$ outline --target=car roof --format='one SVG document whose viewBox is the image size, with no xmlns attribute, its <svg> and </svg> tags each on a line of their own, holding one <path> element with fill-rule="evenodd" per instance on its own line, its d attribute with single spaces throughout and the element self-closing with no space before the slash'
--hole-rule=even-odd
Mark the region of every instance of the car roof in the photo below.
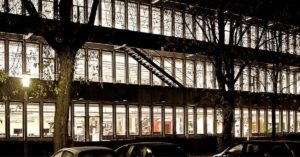
<svg viewBox="0 0 300 157">
<path fill-rule="evenodd" d="M 74 153 L 78 153 L 83 151 L 98 150 L 104 150 L 113 151 L 113 150 L 107 147 L 97 146 L 83 146 L 79 147 L 74 147 L 64 148 L 60 150 L 66 150 Z"/>
<path fill-rule="evenodd" d="M 170 145 L 174 146 L 172 145 L 178 146 L 176 144 L 165 142 L 138 142 L 134 143 L 127 144 L 129 145 L 147 145 L 158 146 L 165 145 L 169 145 L 172 146 Z"/>
</svg>

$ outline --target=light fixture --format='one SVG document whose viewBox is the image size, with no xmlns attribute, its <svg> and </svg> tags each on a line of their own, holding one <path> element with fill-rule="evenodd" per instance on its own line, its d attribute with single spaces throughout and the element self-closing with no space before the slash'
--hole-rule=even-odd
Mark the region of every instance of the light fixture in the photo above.
<svg viewBox="0 0 300 157">
<path fill-rule="evenodd" d="M 161 0 L 152 0 L 151 3 L 154 4 L 160 1 Z"/>
<path fill-rule="evenodd" d="M 23 74 L 22 77 L 22 83 L 23 87 L 28 88 L 30 84 L 30 75 L 26 74 Z"/>
</svg>

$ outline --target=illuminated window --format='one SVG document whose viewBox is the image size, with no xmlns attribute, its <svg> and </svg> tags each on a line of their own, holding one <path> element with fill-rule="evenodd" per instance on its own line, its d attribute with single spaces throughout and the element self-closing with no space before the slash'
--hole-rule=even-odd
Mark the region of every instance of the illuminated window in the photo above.
<svg viewBox="0 0 300 157">
<path fill-rule="evenodd" d="M 0 71 L 6 70 L 5 69 L 5 44 L 3 40 L 0 40 Z"/>
<path fill-rule="evenodd" d="M 115 28 L 121 29 L 125 29 L 125 3 L 122 1 L 115 1 Z"/>
<path fill-rule="evenodd" d="M 256 67 L 252 67 L 251 72 L 250 87 L 250 91 L 254 92 L 258 92 L 258 91 L 259 87 L 258 89 L 259 82 L 258 71 Z"/>
<path fill-rule="evenodd" d="M 113 79 L 112 66 L 112 52 L 104 51 L 102 53 L 102 66 L 103 70 L 102 68 L 103 72 L 102 71 L 103 79 L 102 77 L 103 81 L 104 82 L 110 82 L 114 81 L 111 79 Z"/>
<path fill-rule="evenodd" d="M 283 111 L 282 112 L 282 131 L 286 133 L 287 131 L 288 133 L 288 117 L 289 119 L 287 111 L 285 110 Z"/>
<path fill-rule="evenodd" d="M 263 68 L 259 68 L 259 86 L 260 90 L 258 91 L 263 92 L 267 91 L 265 90 L 266 88 L 266 84 L 265 79 L 266 81 L 265 74 L 265 70 Z"/>
<path fill-rule="evenodd" d="M 50 19 L 53 19 L 54 15 L 54 1 L 52 0 L 42 0 L 42 13 L 43 17 Z"/>
<path fill-rule="evenodd" d="M 212 63 L 206 62 L 206 88 L 210 88 L 209 89 L 213 88 L 214 81 L 213 77 L 214 77 L 213 67 Z"/>
<path fill-rule="evenodd" d="M 295 132 L 295 111 L 290 110 L 289 113 L 290 118 L 289 119 L 289 132 Z"/>
<path fill-rule="evenodd" d="M 83 49 L 79 49 L 79 50 L 76 55 L 74 69 L 74 80 L 85 80 L 85 62 L 86 62 L 85 58 L 86 54 L 85 56 L 85 50 Z"/>
<path fill-rule="evenodd" d="M 184 108 L 182 107 L 176 107 L 176 112 L 175 110 L 176 116 L 175 114 L 176 118 L 176 134 L 184 134 Z"/>
<path fill-rule="evenodd" d="M 86 131 L 85 126 L 85 104 L 74 104 L 74 140 L 77 141 L 85 141 L 85 129 Z"/>
<path fill-rule="evenodd" d="M 142 135 L 150 135 L 151 127 L 150 111 L 150 107 L 146 106 L 142 106 L 141 111 L 141 127 Z"/>
<path fill-rule="evenodd" d="M 51 47 L 47 45 L 43 45 L 43 52 L 42 59 L 43 65 L 42 64 L 43 73 L 43 79 L 48 80 L 54 80 L 55 76 L 55 52 Z"/>
<path fill-rule="evenodd" d="M 104 105 L 103 108 L 103 121 L 102 125 L 103 129 L 103 136 L 113 135 L 113 109 L 112 105 Z"/>
<path fill-rule="evenodd" d="M 196 65 L 196 71 L 197 83 L 197 87 L 200 88 L 204 88 L 204 63 L 202 61 L 198 61 Z"/>
<path fill-rule="evenodd" d="M 241 90 L 241 86 L 242 76 L 241 74 L 235 84 L 235 90 Z M 235 78 L 236 78 L 239 72 L 241 67 L 239 66 L 235 66 L 234 68 L 234 72 Z"/>
<path fill-rule="evenodd" d="M 39 46 L 38 44 L 34 44 L 26 43 L 26 72 L 30 72 L 28 73 L 32 76 L 31 77 L 35 78 L 39 78 Z"/>
<path fill-rule="evenodd" d="M 297 126 L 297 130 L 295 131 L 300 132 L 300 113 L 298 111 L 297 113 L 297 120 L 296 118 Z"/>
<path fill-rule="evenodd" d="M 39 104 L 37 103 L 31 103 L 27 104 L 27 136 L 30 137 L 40 137 L 40 119 L 39 117 L 40 113 Z"/>
<path fill-rule="evenodd" d="M 84 16 L 85 18 L 84 12 L 85 14 L 85 9 L 84 9 L 85 7 L 84 0 L 73 0 L 73 22 L 77 22 L 84 23 L 85 21 Z"/>
<path fill-rule="evenodd" d="M 274 82 L 272 76 L 272 69 L 267 69 L 266 78 L 267 76 L 267 83 L 266 81 L 267 88 L 267 92 L 273 92 L 273 84 Z"/>
<path fill-rule="evenodd" d="M 288 73 L 289 79 L 289 93 L 294 94 L 296 94 L 295 90 L 297 89 L 296 82 L 297 82 L 299 81 L 295 78 L 293 77 L 296 77 L 294 71 L 290 70 Z M 290 69 L 294 69 L 296 67 L 293 67 Z"/>
<path fill-rule="evenodd" d="M 5 103 L 1 102 L 0 103 L 0 138 L 4 138 L 6 134 L 6 122 L 5 107 Z"/>
<path fill-rule="evenodd" d="M 161 10 L 162 9 L 153 7 L 152 10 L 152 32 L 155 34 L 161 34 Z"/>
<path fill-rule="evenodd" d="M 181 12 L 175 12 L 175 25 L 174 23 L 175 27 L 175 37 L 181 37 L 179 38 L 183 37 L 183 20 L 182 16 L 183 17 Z"/>
<path fill-rule="evenodd" d="M 222 131 L 223 127 L 223 123 L 222 110 L 221 109 L 217 109 L 216 112 L 216 121 L 217 125 L 216 123 L 217 129 L 217 134 L 218 134 L 222 133 L 223 129 Z"/>
<path fill-rule="evenodd" d="M 207 122 L 207 134 L 214 134 L 214 109 L 210 108 L 207 108 L 207 120 L 206 118 Z"/>
<path fill-rule="evenodd" d="M 149 70 L 145 68 L 145 67 L 141 65 L 141 84 L 146 84 L 146 85 L 150 84 L 150 74 Z"/>
<path fill-rule="evenodd" d="M 135 3 L 130 3 L 129 1 L 128 6 L 128 30 L 137 31 L 137 4 Z"/>
<path fill-rule="evenodd" d="M 171 58 L 164 58 L 164 69 L 169 75 L 173 76 L 173 70 L 172 72 L 173 68 L 173 62 Z"/>
<path fill-rule="evenodd" d="M 250 76 L 249 69 L 250 68 L 246 67 L 243 69 L 242 76 L 242 80 L 243 78 L 242 83 L 243 81 L 242 86 L 242 90 L 245 91 L 249 91 L 249 83 L 250 79 L 249 81 Z"/>
<path fill-rule="evenodd" d="M 153 134 L 161 134 L 162 132 L 162 110 L 161 106 L 156 106 L 154 107 L 153 108 Z"/>
<path fill-rule="evenodd" d="M 272 114 L 271 110 L 268 109 L 267 112 L 267 132 L 270 133 L 272 132 Z M 277 118 L 275 119 L 277 122 L 277 119 L 279 120 L 279 111 L 277 116 L 278 118 L 274 117 Z M 278 125 L 277 124 L 276 131 L 277 132 Z"/>
<path fill-rule="evenodd" d="M 281 40 L 282 44 L 281 47 L 282 45 L 282 51 L 283 53 L 287 53 L 288 51 L 288 44 L 287 46 L 288 42 L 287 43 L 288 39 L 288 34 L 287 36 L 286 32 L 282 32 L 282 36 Z"/>
<path fill-rule="evenodd" d="M 112 7 L 111 0 L 102 0 L 102 4 L 101 2 L 102 8 L 102 12 L 101 10 L 102 16 L 102 26 L 107 27 L 112 27 Z"/>
<path fill-rule="evenodd" d="M 300 74 L 298 71 L 296 74 L 297 83 L 296 81 L 296 87 L 300 87 Z M 300 94 L 300 88 L 296 88 L 296 94 Z"/>
<path fill-rule="evenodd" d="M 173 134 L 173 108 L 171 107 L 165 107 L 165 123 L 164 125 L 165 129 L 164 127 L 165 131 L 165 134 Z"/>
<path fill-rule="evenodd" d="M 295 50 L 297 55 L 300 55 L 300 35 L 298 35 L 300 34 L 296 35 L 296 39 L 295 40 L 296 44 L 294 45 L 296 45 Z"/>
<path fill-rule="evenodd" d="M 193 107 L 189 107 L 188 110 L 188 134 L 194 134 L 195 127 L 194 124 L 194 108 Z"/>
<path fill-rule="evenodd" d="M 289 40 L 288 45 L 289 43 L 288 48 L 289 46 L 288 50 L 290 51 L 287 51 L 291 54 L 294 54 L 295 50 L 294 52 L 295 48 L 295 46 L 294 48 L 295 43 L 293 34 L 289 34 L 288 42 Z"/>
<path fill-rule="evenodd" d="M 287 80 L 288 80 L 287 77 L 288 79 L 288 74 L 287 70 L 282 70 L 281 73 L 281 78 L 279 78 L 279 81 L 281 81 L 281 84 L 282 86 L 280 90 L 281 90 L 281 92 L 285 93 L 289 93 L 288 88 L 289 90 L 289 86 Z"/>
<path fill-rule="evenodd" d="M 204 134 L 204 113 L 203 108 L 197 108 L 197 134 Z"/>
<path fill-rule="evenodd" d="M 155 75 L 153 75 L 153 84 L 156 85 L 161 85 L 162 83 L 161 79 L 159 78 Z M 154 63 L 159 66 L 161 65 L 161 62 L 160 57 L 154 57 L 153 60 Z"/>
<path fill-rule="evenodd" d="M 5 0 L 0 0 L 0 12 L 4 12 L 5 10 Z"/>
<path fill-rule="evenodd" d="M 100 69 L 99 62 L 99 51 L 97 50 L 90 50 L 92 49 L 88 50 L 88 79 L 89 81 L 98 82 L 99 80 L 99 67 Z"/>
<path fill-rule="evenodd" d="M 242 121 L 243 125 L 243 132 L 242 136 L 244 137 L 248 137 L 249 135 L 249 112 L 247 108 L 243 108 L 242 112 L 243 110 L 243 123 Z"/>
<path fill-rule="evenodd" d="M 10 137 L 23 137 L 23 104 L 19 102 L 11 102 L 9 106 L 10 114 L 10 123 L 9 121 L 10 129 Z"/>
<path fill-rule="evenodd" d="M 260 110 L 259 113 L 259 129 L 260 127 L 259 133 L 265 133 L 266 131 L 265 115 L 265 111 L 264 110 Z"/>
<path fill-rule="evenodd" d="M 194 39 L 193 33 L 194 35 L 193 28 L 193 18 L 191 14 L 185 14 L 185 26 L 184 24 L 185 28 L 185 37 L 188 39 Z"/>
<path fill-rule="evenodd" d="M 138 107 L 136 106 L 129 106 L 129 135 L 138 135 L 139 133 L 139 124 L 138 111 Z"/>
<path fill-rule="evenodd" d="M 194 87 L 194 62 L 190 60 L 186 60 L 186 86 L 189 87 Z"/>
<path fill-rule="evenodd" d="M 124 53 L 116 53 L 116 83 L 125 83 L 125 58 Z"/>
<path fill-rule="evenodd" d="M 144 5 L 140 5 L 140 30 L 141 32 L 145 32 L 148 33 L 149 31 L 149 6 Z"/>
<path fill-rule="evenodd" d="M 9 9 L 9 13 L 14 14 L 16 14 L 21 15 L 22 13 L 22 2 L 19 0 L 10 0 L 8 1 Z"/>
<path fill-rule="evenodd" d="M 96 13 L 94 25 L 98 26 L 99 24 L 99 8 L 98 6 Z M 94 0 L 88 0 L 88 19 L 89 17 L 91 12 L 93 1 Z"/>
<path fill-rule="evenodd" d="M 99 109 L 100 111 L 99 104 L 89 104 L 88 112 L 89 120 L 89 133 L 90 137 L 89 137 L 90 139 L 88 140 L 93 141 L 99 141 L 100 139 L 100 116 Z"/>
<path fill-rule="evenodd" d="M 205 34 L 203 33 L 204 27 L 203 23 L 202 18 L 201 16 L 197 16 L 195 20 L 196 30 L 196 36 L 197 40 L 203 41 L 206 40 Z"/>
<path fill-rule="evenodd" d="M 178 82 L 183 83 L 183 60 L 180 59 L 176 59 L 175 62 L 175 77 Z"/>
<path fill-rule="evenodd" d="M 128 69 L 129 75 L 129 83 L 132 84 L 138 84 L 138 62 L 130 56 L 128 56 L 128 65 L 129 71 Z"/>
<path fill-rule="evenodd" d="M 164 24 L 164 35 L 167 36 L 171 36 L 172 34 L 172 11 L 170 10 L 164 10 L 164 16 L 163 14 L 164 20 L 163 18 Z"/>
<path fill-rule="evenodd" d="M 254 108 L 251 112 L 252 116 L 252 125 L 251 123 L 252 132 L 250 133 L 258 133 L 258 125 L 257 121 L 258 115 L 256 110 Z"/>
<path fill-rule="evenodd" d="M 126 135 L 126 107 L 121 105 L 118 105 L 116 108 L 116 134 L 119 135 Z"/>
<path fill-rule="evenodd" d="M 20 76 L 22 73 L 22 43 L 20 42 L 9 42 L 9 76 L 14 76 L 12 77 Z"/>
<path fill-rule="evenodd" d="M 234 127 L 234 136 L 236 137 L 240 137 L 241 135 L 241 122 L 240 124 L 241 120 L 241 113 L 240 109 L 235 108 L 237 109 L 234 110 L 234 122 L 235 120 Z"/>
<path fill-rule="evenodd" d="M 225 23 L 224 32 L 224 42 L 225 44 L 229 44 L 230 36 L 230 21 L 226 21 Z M 218 29 L 217 27 L 216 29 Z M 235 38 L 234 36 L 233 38 Z"/>
<path fill-rule="evenodd" d="M 282 129 L 281 114 L 282 113 L 278 110 L 276 110 L 275 113 L 275 122 L 276 132 L 279 132 L 280 133 Z M 269 118 L 268 121 L 269 125 L 271 124 L 272 127 L 272 119 L 271 117 L 267 117 Z M 268 110 L 268 116 L 272 115 L 269 113 L 272 113 L 271 110 Z M 270 129 L 269 132 L 271 132 Z"/>
<path fill-rule="evenodd" d="M 53 137 L 54 129 L 54 124 L 55 108 L 55 104 L 53 103 L 44 103 L 43 106 L 43 136 L 46 137 Z"/>
</svg>

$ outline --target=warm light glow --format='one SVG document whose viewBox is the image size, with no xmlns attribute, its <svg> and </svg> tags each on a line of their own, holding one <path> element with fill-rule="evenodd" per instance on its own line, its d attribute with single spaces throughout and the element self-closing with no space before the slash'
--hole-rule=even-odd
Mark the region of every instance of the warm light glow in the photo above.
<svg viewBox="0 0 300 157">
<path fill-rule="evenodd" d="M 30 75 L 25 74 L 23 75 L 22 76 L 22 83 L 23 87 L 28 88 L 30 84 Z"/>
</svg>

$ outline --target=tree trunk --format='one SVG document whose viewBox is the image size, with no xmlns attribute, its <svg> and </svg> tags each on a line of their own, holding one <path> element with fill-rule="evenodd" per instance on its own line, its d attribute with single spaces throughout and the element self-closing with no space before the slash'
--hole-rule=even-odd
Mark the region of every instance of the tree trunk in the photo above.
<svg viewBox="0 0 300 157">
<path fill-rule="evenodd" d="M 69 47 L 65 47 L 61 52 L 57 52 L 60 62 L 60 73 L 58 82 L 56 104 L 54 128 L 54 151 L 56 151 L 67 146 L 68 132 L 68 118 L 69 114 L 70 98 L 70 94 L 71 84 L 73 77 L 74 66 L 75 58 L 75 54 Z"/>
</svg>

